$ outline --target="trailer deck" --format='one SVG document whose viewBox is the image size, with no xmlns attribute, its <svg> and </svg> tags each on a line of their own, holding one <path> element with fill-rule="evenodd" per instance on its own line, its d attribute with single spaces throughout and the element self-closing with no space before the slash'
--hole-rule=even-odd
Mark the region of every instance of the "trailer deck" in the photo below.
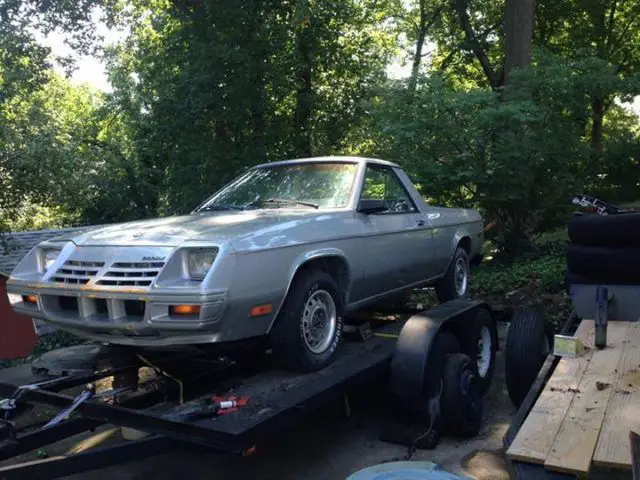
<svg viewBox="0 0 640 480">
<path fill-rule="evenodd" d="M 307 415 L 332 397 L 338 398 L 347 388 L 375 379 L 388 372 L 396 340 L 405 321 L 394 321 L 376 326 L 369 340 L 345 340 L 338 357 L 332 365 L 318 372 L 298 374 L 274 368 L 268 360 L 248 369 L 223 369 L 213 364 L 210 372 L 199 371 L 196 380 L 185 379 L 177 385 L 178 378 L 165 362 L 156 366 L 170 376 L 155 376 L 140 386 L 140 392 L 124 397 L 115 405 L 100 399 L 90 399 L 81 403 L 70 418 L 50 427 L 25 433 L 17 431 L 17 437 L 0 443 L 0 461 L 33 450 L 70 436 L 108 424 L 131 428 L 148 434 L 144 438 L 71 456 L 0 467 L 0 478 L 37 477 L 45 473 L 48 479 L 98 468 L 104 465 L 138 459 L 189 444 L 205 446 L 216 450 L 242 454 L 249 452 L 276 431 L 281 432 L 299 417 Z M 87 382 L 105 378 L 114 371 L 106 371 L 94 376 L 72 375 L 51 380 L 35 374 L 25 366 L 15 370 L 11 383 L 0 383 L 0 398 L 12 396 L 20 386 L 36 385 L 44 380 L 52 382 L 33 389 L 24 389 L 20 397 L 23 402 L 48 405 L 62 410 L 69 407 L 75 400 L 74 396 L 58 392 L 79 387 Z M 249 398 L 249 403 L 233 413 L 204 418 L 192 417 L 186 413 L 204 398 L 228 394 Z M 185 358 L 179 363 L 182 371 L 193 370 L 184 364 L 203 360 L 195 358 Z M 139 363 L 132 367 L 118 367 L 118 372 L 145 367 Z M 184 391 L 185 401 L 179 404 L 179 387 Z"/>
<path fill-rule="evenodd" d="M 513 439 L 507 438 L 507 458 L 519 467 L 524 478 L 543 478 L 565 478 L 562 474 L 574 476 L 586 476 L 595 469 L 623 470 L 630 473 L 632 465 L 629 436 L 631 431 L 640 431 L 640 322 L 608 321 L 608 346 L 601 350 L 594 348 L 594 320 L 582 320 L 574 334 L 589 348 L 584 354 L 575 358 L 563 357 L 558 360 L 554 371 L 551 365 L 545 365 L 540 376 L 550 375 L 545 385 L 543 378 L 529 393 L 534 396 L 539 393 L 523 421 Z M 544 471 L 524 468 L 528 465 L 544 467 Z"/>
</svg>

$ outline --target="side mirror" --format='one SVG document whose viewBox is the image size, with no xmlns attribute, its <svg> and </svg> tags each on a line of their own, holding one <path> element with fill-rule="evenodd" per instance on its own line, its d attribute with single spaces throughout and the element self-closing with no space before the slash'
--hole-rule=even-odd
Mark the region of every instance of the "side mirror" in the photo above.
<svg viewBox="0 0 640 480">
<path fill-rule="evenodd" d="M 372 199 L 363 199 L 358 203 L 357 211 L 366 214 L 372 214 L 382 212 L 387 210 L 388 208 L 384 200 Z"/>
</svg>

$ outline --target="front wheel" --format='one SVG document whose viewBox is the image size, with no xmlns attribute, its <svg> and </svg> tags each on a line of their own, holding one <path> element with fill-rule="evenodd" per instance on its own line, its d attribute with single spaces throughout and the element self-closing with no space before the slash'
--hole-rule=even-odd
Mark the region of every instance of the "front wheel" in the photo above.
<svg viewBox="0 0 640 480">
<path fill-rule="evenodd" d="M 465 249 L 458 247 L 456 251 L 449 267 L 446 273 L 436 286 L 436 291 L 438 298 L 441 303 L 460 298 L 466 298 L 468 294 L 470 279 L 470 267 L 468 254 Z"/>
<path fill-rule="evenodd" d="M 343 297 L 335 280 L 326 272 L 319 270 L 310 270 L 302 273 L 295 279 L 271 332 L 270 338 L 273 353 L 283 367 L 290 370 L 308 372 L 320 370 L 332 362 L 343 332 L 343 320 L 342 315 L 344 307 Z"/>
</svg>

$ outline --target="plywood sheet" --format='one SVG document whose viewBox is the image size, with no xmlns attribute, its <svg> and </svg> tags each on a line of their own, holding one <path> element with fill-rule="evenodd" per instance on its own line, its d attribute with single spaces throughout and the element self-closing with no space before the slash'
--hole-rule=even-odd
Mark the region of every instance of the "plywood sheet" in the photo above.
<svg viewBox="0 0 640 480">
<path fill-rule="evenodd" d="M 618 381 L 612 394 L 593 459 L 593 464 L 620 469 L 631 469 L 631 454 L 629 438 L 630 431 L 640 432 L 640 322 L 630 323 L 627 340 L 626 338 L 621 361 L 618 368 Z"/>
<path fill-rule="evenodd" d="M 594 320 L 582 320 L 575 334 L 589 349 L 583 356 L 576 358 L 561 358 L 552 375 L 531 410 L 507 452 L 507 456 L 515 460 L 520 460 L 540 464 L 544 464 L 566 413 L 570 406 L 580 381 L 592 355 L 594 342 Z"/>
<path fill-rule="evenodd" d="M 618 322 L 610 321 L 608 325 L 607 340 L 607 348 L 593 351 L 590 361 L 579 383 L 569 408 L 561 423 L 560 427 L 544 464 L 546 469 L 582 475 L 589 473 L 591 464 L 610 399 L 616 387 L 618 376 L 618 367 L 626 344 L 629 322 Z"/>
</svg>

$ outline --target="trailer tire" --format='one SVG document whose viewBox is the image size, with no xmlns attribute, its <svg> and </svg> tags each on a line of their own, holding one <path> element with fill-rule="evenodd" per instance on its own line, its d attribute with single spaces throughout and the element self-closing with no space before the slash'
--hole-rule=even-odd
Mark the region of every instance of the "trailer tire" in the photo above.
<svg viewBox="0 0 640 480">
<path fill-rule="evenodd" d="M 574 273 L 587 276 L 605 277 L 613 279 L 618 277 L 622 280 L 635 279 L 640 281 L 640 247 L 621 247 L 617 248 L 605 247 L 598 247 L 578 245 L 570 245 L 567 254 L 567 267 Z"/>
<path fill-rule="evenodd" d="M 446 363 L 442 379 L 442 394 L 440 402 L 441 406 L 443 425 L 451 435 L 459 437 L 472 437 L 478 434 L 482 424 L 483 408 L 483 397 L 477 375 L 476 363 L 467 354 L 457 353 L 450 356 Z"/>
<path fill-rule="evenodd" d="M 490 388 L 494 372 L 497 347 L 496 341 L 495 326 L 491 314 L 485 308 L 480 308 L 475 312 L 471 322 L 470 328 L 464 333 L 462 351 L 467 353 L 469 357 L 476 361 L 478 373 L 478 380 L 482 393 L 485 394 Z"/>
<path fill-rule="evenodd" d="M 468 295 L 470 280 L 470 269 L 469 256 L 465 249 L 461 247 L 457 247 L 452 260 L 445 275 L 440 280 L 436 286 L 436 293 L 440 303 L 444 303 L 451 300 L 462 298 L 466 298 Z"/>
<path fill-rule="evenodd" d="M 548 353 L 552 350 L 553 334 L 542 309 L 535 306 L 515 311 L 512 317 L 507 336 L 505 352 L 505 375 L 508 394 L 514 406 L 519 407 L 533 384 L 541 368 Z"/>
<path fill-rule="evenodd" d="M 622 214 L 602 215 L 574 215 L 570 220 L 568 224 L 568 234 L 572 243 L 580 245 L 591 246 L 616 247 L 627 247 L 636 246 L 640 247 L 640 213 L 620 213 Z"/>
<path fill-rule="evenodd" d="M 289 370 L 308 372 L 316 371 L 326 367 L 333 361 L 335 353 L 342 338 L 343 324 L 344 299 L 334 278 L 324 271 L 314 269 L 301 272 L 294 281 L 271 331 L 270 342 L 274 356 L 283 367 Z M 328 329 L 326 338 L 321 338 L 316 346 L 314 337 L 319 324 L 323 330 Z"/>
<path fill-rule="evenodd" d="M 425 392 L 428 397 L 438 393 L 440 386 L 440 381 L 444 373 L 445 366 L 449 358 L 454 354 L 461 352 L 461 346 L 458 340 L 454 334 L 446 331 L 437 333 L 435 337 L 430 351 L 425 369 Z"/>
</svg>

